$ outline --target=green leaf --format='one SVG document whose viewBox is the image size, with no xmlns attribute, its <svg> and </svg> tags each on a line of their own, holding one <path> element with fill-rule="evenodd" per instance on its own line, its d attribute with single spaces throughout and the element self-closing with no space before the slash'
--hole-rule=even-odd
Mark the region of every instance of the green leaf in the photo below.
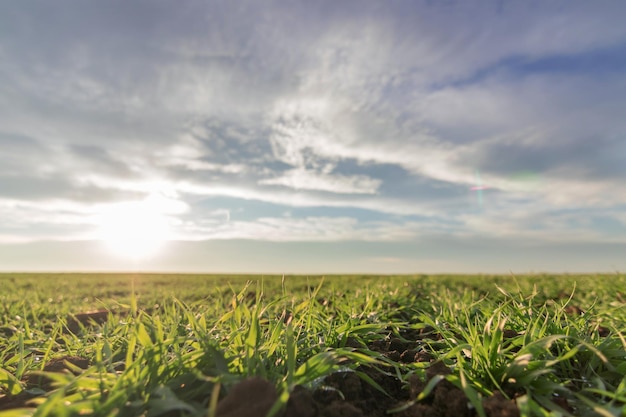
<svg viewBox="0 0 626 417">
<path fill-rule="evenodd" d="M 337 354 L 333 351 L 326 351 L 317 354 L 308 359 L 306 362 L 297 369 L 294 375 L 296 384 L 302 385 L 314 380 L 317 378 L 327 375 L 335 369 L 338 362 Z"/>
<path fill-rule="evenodd" d="M 152 347 L 153 343 L 143 324 L 144 323 L 139 323 L 137 327 L 137 331 L 136 333 L 138 341 L 145 347 Z"/>
<path fill-rule="evenodd" d="M 465 394 L 476 410 L 480 417 L 486 417 L 486 415 L 482 405 L 482 401 L 479 396 L 477 392 L 473 387 L 468 384 L 465 374 L 461 366 L 459 369 L 459 377 L 461 388 Z M 458 361 L 462 363 L 462 359 L 459 356 Z M 449 380 L 451 375 L 446 378 Z"/>
<path fill-rule="evenodd" d="M 149 400 L 147 404 L 148 410 L 147 417 L 155 417 L 173 411 L 183 411 L 193 413 L 197 410 L 192 406 L 180 400 L 167 386 L 159 386 L 152 395 L 160 398 L 153 398 Z"/>
<path fill-rule="evenodd" d="M 0 386 L 7 392 L 11 395 L 15 395 L 19 394 L 22 390 L 21 384 L 17 378 L 13 375 L 4 369 L 0 367 Z"/>
<path fill-rule="evenodd" d="M 368 375 L 366 373 L 358 371 L 354 372 L 364 381 L 375 389 L 383 394 L 388 397 L 391 397 L 379 384 Z"/>
<path fill-rule="evenodd" d="M 13 409 L 2 411 L 0 411 L 0 417 L 28 417 L 33 416 L 36 410 L 35 408 L 19 408 L 17 409 Z"/>
<path fill-rule="evenodd" d="M 438 383 L 447 378 L 443 375 L 436 375 L 432 378 L 431 378 L 427 384 L 424 389 L 417 397 L 417 401 L 420 401 L 424 399 L 429 396 Z"/>
</svg>

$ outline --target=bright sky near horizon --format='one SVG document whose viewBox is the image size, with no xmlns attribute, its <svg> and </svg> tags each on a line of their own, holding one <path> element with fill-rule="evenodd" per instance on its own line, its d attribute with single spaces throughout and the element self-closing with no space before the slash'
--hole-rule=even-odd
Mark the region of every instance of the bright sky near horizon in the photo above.
<svg viewBox="0 0 626 417">
<path fill-rule="evenodd" d="M 626 270 L 626 1 L 550 1 L 189 1 L 166 2 L 118 0 L 95 2 L 61 0 L 0 2 L 0 271 L 146 270 L 188 272 L 389 272 L 569 272 Z"/>
</svg>

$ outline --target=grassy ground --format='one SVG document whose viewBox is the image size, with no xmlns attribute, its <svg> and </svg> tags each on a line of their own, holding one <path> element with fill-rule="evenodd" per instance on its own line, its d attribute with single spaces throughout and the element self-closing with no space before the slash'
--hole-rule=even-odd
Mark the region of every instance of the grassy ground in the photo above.
<svg viewBox="0 0 626 417">
<path fill-rule="evenodd" d="M 337 373 L 357 375 L 364 385 L 385 398 L 383 415 L 415 416 L 436 402 L 435 391 L 445 383 L 462 394 L 468 415 L 488 416 L 509 415 L 488 405 L 487 399 L 496 397 L 513 406 L 524 416 L 598 415 L 626 417 L 626 275 L 597 276 L 502 276 L 294 277 L 155 275 L 0 274 L 0 417 L 38 415 L 157 416 L 161 415 L 220 416 L 218 404 L 237 383 L 251 376 L 261 376 L 277 388 L 278 396 L 270 413 L 283 414 L 291 393 L 300 386 L 313 390 L 342 390 L 330 382 Z M 377 374 L 394 381 L 405 391 L 391 395 Z M 346 392 L 338 392 L 339 400 L 348 400 Z M 98 309 L 98 315 L 80 315 Z"/>
</svg>

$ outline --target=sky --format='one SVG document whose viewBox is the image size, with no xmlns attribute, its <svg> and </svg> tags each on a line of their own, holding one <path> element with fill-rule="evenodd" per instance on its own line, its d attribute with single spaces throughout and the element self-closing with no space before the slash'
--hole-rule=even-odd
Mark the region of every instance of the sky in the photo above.
<svg viewBox="0 0 626 417">
<path fill-rule="evenodd" d="M 96 2 L 63 0 L 0 2 L 0 271 L 122 271 L 300 273 L 450 273 L 613 272 L 626 270 L 626 91 L 626 2 L 608 1 L 284 1 L 159 1 L 119 0 Z"/>
</svg>

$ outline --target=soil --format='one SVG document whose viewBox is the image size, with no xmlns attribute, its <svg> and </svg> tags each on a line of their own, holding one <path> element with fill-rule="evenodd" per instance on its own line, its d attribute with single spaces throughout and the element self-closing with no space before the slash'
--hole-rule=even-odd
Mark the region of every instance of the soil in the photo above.
<svg viewBox="0 0 626 417">
<path fill-rule="evenodd" d="M 55 358 L 46 363 L 43 368 L 43 372 L 57 372 L 55 373 L 69 372 L 76 374 L 73 370 L 72 367 L 83 369 L 87 369 L 90 364 L 89 360 L 78 356 L 65 356 L 63 357 Z M 28 388 L 37 387 L 47 391 L 53 388 L 52 385 L 53 381 L 43 375 L 40 375 L 36 373 L 27 373 L 23 380 Z"/>
<path fill-rule="evenodd" d="M 268 381 L 257 377 L 244 380 L 237 384 L 230 390 L 229 394 L 218 403 L 216 412 L 216 416 L 221 417 L 250 417 L 263 416 L 267 414 L 276 400 L 278 399 L 278 394 L 273 384 Z"/>
<path fill-rule="evenodd" d="M 337 372 L 327 376 L 317 388 L 311 390 L 297 385 L 291 394 L 286 407 L 278 417 L 376 417 L 389 416 L 388 409 L 402 408 L 390 415 L 401 417 L 475 417 L 476 413 L 461 390 L 446 380 L 439 382 L 428 397 L 417 403 L 410 402 L 425 388 L 428 381 L 437 375 L 446 375 L 451 372 L 443 363 L 435 361 L 428 353 L 420 350 L 418 341 L 427 334 L 432 338 L 436 338 L 427 328 L 419 332 L 413 332 L 371 343 L 368 348 L 402 363 L 429 362 L 425 380 L 414 375 L 408 377 L 406 382 L 400 381 L 397 377 L 372 367 L 361 366 L 356 370 L 370 378 L 388 394 L 382 393 L 352 371 Z M 219 402 L 216 412 L 216 417 L 256 417 L 265 415 L 271 408 L 279 395 L 273 383 L 261 378 L 255 377 L 246 379 L 233 386 Z M 514 401 L 506 398 L 500 392 L 483 400 L 483 406 L 488 417 L 519 417 L 519 411 Z M 47 372 L 72 372 L 72 367 L 86 369 L 89 365 L 89 360 L 80 357 L 66 356 L 51 360 L 42 368 Z M 0 410 L 29 406 L 28 402 L 37 394 L 24 390 L 20 395 L 0 397 Z M 29 389 L 35 388 L 46 391 L 52 389 L 51 381 L 40 375 L 34 373 L 26 375 L 23 381 Z M 348 339 L 347 344 L 357 347 L 360 342 Z"/>
<path fill-rule="evenodd" d="M 99 310 L 93 311 L 80 313 L 67 316 L 67 331 L 71 333 L 76 334 L 81 330 L 81 326 L 86 327 L 92 324 L 98 325 L 104 323 L 108 320 L 109 314 L 109 310 Z"/>
<path fill-rule="evenodd" d="M 29 406 L 28 402 L 39 394 L 31 389 L 36 388 L 40 391 L 48 391 L 53 388 L 52 381 L 48 378 L 35 372 L 26 374 L 22 380 L 25 384 L 27 389 L 19 394 L 14 396 L 8 395 L 0 398 L 0 410 L 25 407 Z M 53 359 L 46 363 L 43 368 L 44 372 L 73 372 L 72 367 L 83 369 L 87 369 L 90 364 L 88 359 L 76 356 L 65 356 Z"/>
<path fill-rule="evenodd" d="M 394 337 L 374 342 L 367 347 L 384 355 L 392 360 L 405 363 L 429 362 L 425 380 L 415 375 L 410 375 L 404 383 L 396 377 L 374 368 L 361 366 L 356 370 L 370 378 L 388 394 L 382 393 L 352 371 L 344 371 L 331 374 L 314 390 L 297 385 L 291 394 L 286 407 L 279 417 L 379 417 L 392 415 L 399 417 L 473 417 L 477 414 L 462 391 L 446 380 L 439 382 L 427 398 L 419 402 L 412 402 L 424 389 L 429 380 L 438 375 L 447 375 L 451 371 L 441 362 L 434 361 L 431 355 L 421 350 L 419 341 L 427 335 L 431 338 L 438 338 L 427 328 L 420 331 L 407 332 L 398 337 Z M 260 378 L 250 378 L 236 384 L 218 404 L 217 417 L 246 417 L 261 416 L 269 410 L 278 397 L 278 393 L 270 382 Z M 488 417 L 519 417 L 519 411 L 515 401 L 507 398 L 499 392 L 483 400 L 483 407 Z M 345 345 L 353 347 L 361 347 L 358 341 L 351 339 Z M 507 332 L 507 337 L 513 337 L 515 332 Z M 396 408 L 396 412 L 389 414 L 388 410 Z"/>
<path fill-rule="evenodd" d="M 427 382 L 415 376 L 408 377 L 408 385 L 404 385 L 396 378 L 371 368 L 363 371 L 390 395 L 385 395 L 365 382 L 355 372 L 337 372 L 326 377 L 322 386 L 312 390 L 297 385 L 291 394 L 286 407 L 279 417 L 376 417 L 389 416 L 388 410 L 405 405 L 404 409 L 390 414 L 399 417 L 472 417 L 477 415 L 461 390 L 446 380 L 442 380 L 425 400 L 418 403 L 410 403 L 424 388 Z M 255 377 L 237 383 L 218 404 L 216 417 L 253 417 L 262 416 L 269 411 L 278 396 L 273 384 L 261 378 Z M 488 417 L 519 417 L 519 411 L 514 401 L 506 398 L 498 393 L 482 401 L 485 411 Z M 437 361 L 429 370 L 428 377 L 449 373 L 447 367 Z"/>
<path fill-rule="evenodd" d="M 424 389 L 429 380 L 438 375 L 446 375 L 451 372 L 442 362 L 438 362 L 420 346 L 423 338 L 436 339 L 440 337 L 430 328 L 401 333 L 398 337 L 391 337 L 373 342 L 366 346 L 356 339 L 348 339 L 345 346 L 357 348 L 367 348 L 400 363 L 425 362 L 429 364 L 424 378 L 412 375 L 400 380 L 396 376 L 370 366 L 360 366 L 354 371 L 343 371 L 330 374 L 314 389 L 296 386 L 290 396 L 287 405 L 278 417 L 379 417 L 392 415 L 397 417 L 473 417 L 477 414 L 462 391 L 445 379 L 438 383 L 428 397 L 418 402 L 412 402 Z M 216 417 L 257 417 L 265 415 L 272 407 L 279 395 L 273 383 L 261 378 L 255 377 L 246 379 L 231 387 L 219 402 L 216 411 Z M 15 396 L 0 397 L 0 410 L 29 406 L 29 401 L 41 391 L 48 391 L 53 388 L 50 380 L 36 373 L 26 375 L 23 381 L 29 389 Z M 483 407 L 488 417 L 519 417 L 519 411 L 515 401 L 507 398 L 501 392 L 483 400 Z M 47 372 L 70 372 L 77 368 L 86 369 L 89 365 L 89 360 L 80 357 L 66 356 L 51 360 L 42 368 Z M 76 325 L 84 325 L 106 319 L 108 312 L 101 311 L 76 315 Z M 386 392 L 380 391 L 360 377 L 358 373 L 367 376 Z M 505 330 L 505 338 L 515 337 L 517 333 Z M 393 414 L 387 412 L 392 409 L 397 409 Z M 515 393 L 506 393 L 512 397 Z"/>
</svg>

